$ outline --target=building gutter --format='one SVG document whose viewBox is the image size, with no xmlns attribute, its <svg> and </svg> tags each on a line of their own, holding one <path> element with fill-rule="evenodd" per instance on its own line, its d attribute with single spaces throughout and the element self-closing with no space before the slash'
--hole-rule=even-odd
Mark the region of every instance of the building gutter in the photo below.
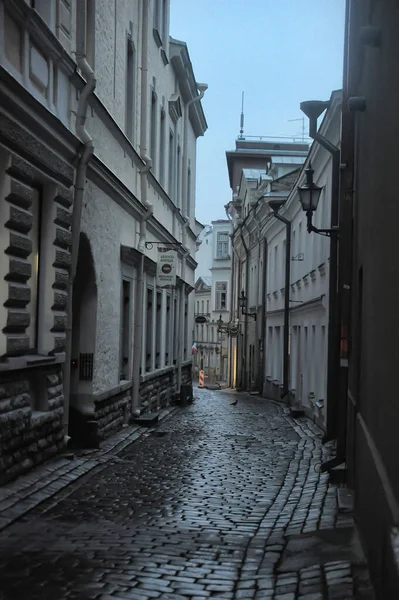
<svg viewBox="0 0 399 600">
<path fill-rule="evenodd" d="M 247 388 L 247 349 L 248 327 L 248 315 L 244 315 L 245 318 L 244 323 L 244 338 L 243 342 L 242 363 L 241 370 L 243 374 L 241 378 L 242 388 L 245 389 Z M 242 229 L 243 226 L 245 226 L 244 223 L 240 229 L 240 236 L 244 249 L 246 257 L 245 287 L 245 294 L 248 299 L 249 275 L 249 249 L 246 244 Z"/>
<path fill-rule="evenodd" d="M 68 442 L 70 394 L 71 382 L 72 341 L 73 325 L 73 287 L 76 276 L 81 226 L 82 210 L 83 199 L 86 185 L 86 174 L 88 164 L 94 152 L 94 143 L 85 126 L 89 100 L 95 89 L 96 83 L 94 72 L 88 63 L 86 57 L 86 42 L 85 35 L 86 3 L 79 3 L 77 18 L 77 30 L 76 35 L 77 41 L 76 58 L 78 67 L 86 79 L 86 83 L 79 97 L 75 126 L 77 135 L 84 145 L 79 158 L 76 172 L 72 220 L 71 261 L 71 266 L 68 281 L 66 343 L 66 358 L 64 368 L 64 402 L 63 421 L 65 438 Z"/>
</svg>

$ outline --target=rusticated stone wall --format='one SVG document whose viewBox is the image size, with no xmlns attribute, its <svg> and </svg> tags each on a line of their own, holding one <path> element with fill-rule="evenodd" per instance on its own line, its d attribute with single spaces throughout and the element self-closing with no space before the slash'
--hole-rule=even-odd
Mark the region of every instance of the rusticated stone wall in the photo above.
<svg viewBox="0 0 399 600">
<path fill-rule="evenodd" d="M 51 369 L 43 368 L 32 371 L 20 372 L 2 376 L 2 383 L 0 387 L 0 484 L 11 480 L 53 456 L 64 447 L 64 438 L 62 418 L 63 410 L 62 375 L 60 366 L 58 366 Z"/>
<path fill-rule="evenodd" d="M 130 389 L 110 398 L 95 400 L 95 418 L 98 423 L 98 435 L 100 440 L 106 439 L 121 429 L 124 423 L 128 421 L 128 413 L 130 405 Z"/>
<path fill-rule="evenodd" d="M 177 390 L 177 368 L 162 370 L 159 374 L 155 374 L 150 378 L 143 382 L 140 387 L 141 405 L 142 412 L 153 412 L 179 400 L 179 390 Z M 182 384 L 192 384 L 192 363 L 182 366 Z"/>
</svg>

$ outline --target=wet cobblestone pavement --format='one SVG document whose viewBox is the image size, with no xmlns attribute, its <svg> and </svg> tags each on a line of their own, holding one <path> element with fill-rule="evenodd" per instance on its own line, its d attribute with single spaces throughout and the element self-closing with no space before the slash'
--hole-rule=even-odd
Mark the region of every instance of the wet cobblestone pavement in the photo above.
<svg viewBox="0 0 399 600">
<path fill-rule="evenodd" d="M 205 599 L 292 600 L 370 600 L 372 596 L 351 518 L 337 514 L 336 490 L 318 468 L 322 460 L 322 447 L 316 428 L 305 419 L 293 421 L 281 406 L 256 397 L 221 391 L 197 390 L 197 401 L 191 406 L 177 410 L 154 430 L 117 452 L 99 456 L 97 465 L 87 474 L 67 486 L 0 533 L 0 600 L 64 599 L 141 600 L 156 598 L 167 600 Z M 229 404 L 238 397 L 237 407 Z"/>
</svg>

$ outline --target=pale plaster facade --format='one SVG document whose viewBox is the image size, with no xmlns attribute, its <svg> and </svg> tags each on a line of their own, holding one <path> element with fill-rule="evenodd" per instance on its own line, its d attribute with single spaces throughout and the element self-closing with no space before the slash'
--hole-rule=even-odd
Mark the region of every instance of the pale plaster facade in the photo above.
<svg viewBox="0 0 399 600">
<path fill-rule="evenodd" d="M 10 399 L 14 398 L 14 387 L 26 390 L 26 430 L 36 426 L 33 396 L 34 379 L 40 378 L 39 390 L 48 385 L 57 385 L 57 412 L 43 418 L 55 422 L 58 446 L 51 447 L 53 453 L 64 444 L 63 431 L 72 435 L 69 417 L 73 417 L 76 437 L 83 437 L 86 420 L 95 421 L 99 440 L 118 429 L 135 409 L 153 410 L 178 397 L 181 384 L 190 382 L 194 283 L 196 239 L 200 229 L 195 217 L 196 140 L 207 128 L 200 101 L 206 86 L 198 90 L 186 44 L 169 37 L 169 2 L 121 1 L 116 4 L 102 0 L 39 2 L 0 0 L 0 62 L 3 99 L 1 136 L 1 194 L 22 214 L 12 218 L 26 251 L 15 247 L 15 256 L 23 257 L 18 266 L 3 255 L 9 245 L 10 218 L 7 212 L 0 218 L 1 268 L 15 287 L 14 291 L 1 279 L 0 292 L 15 309 L 15 325 L 2 329 L 12 313 L 2 305 L 0 343 L 3 370 L 7 371 Z M 71 229 L 76 191 L 74 168 L 84 147 L 75 130 L 80 98 L 87 84 L 75 61 L 79 38 L 77 23 L 86 10 L 84 42 L 87 61 L 93 70 L 97 86 L 88 99 L 85 126 L 94 148 L 85 176 L 76 277 L 74 281 L 72 353 L 68 356 L 68 281 L 75 230 Z M 167 289 L 156 288 L 158 246 L 169 244 L 177 250 L 177 288 Z M 70 363 L 70 394 L 63 399 L 61 367 L 67 380 Z M 20 471 L 11 455 L 6 467 L 6 477 L 12 477 Z M 46 226 L 34 224 L 41 207 L 50 217 Z M 11 417 L 3 422 L 12 437 Z M 31 137 L 17 136 L 20 128 Z M 10 293 L 18 296 L 12 302 Z"/>
<path fill-rule="evenodd" d="M 195 324 L 194 337 L 198 350 L 194 360 L 194 364 L 197 372 L 203 354 L 203 362 L 208 379 L 227 382 L 229 365 L 230 341 L 226 331 L 219 331 L 217 322 L 222 317 L 223 327 L 227 327 L 231 320 L 230 306 L 231 302 L 231 239 L 232 225 L 230 220 L 226 219 L 213 220 L 210 226 L 205 226 L 199 237 L 200 244 L 197 253 L 198 266 L 197 271 L 209 274 L 199 276 L 196 282 L 195 291 L 195 316 L 203 315 L 207 318 L 207 322 L 203 324 Z M 201 256 L 198 255 L 203 247 Z"/>
<path fill-rule="evenodd" d="M 229 375 L 229 384 L 234 387 L 258 391 L 262 390 L 265 372 L 266 293 L 266 285 L 268 269 L 268 242 L 265 236 L 264 228 L 269 216 L 269 210 L 266 202 L 259 199 L 271 188 L 277 193 L 287 195 L 297 177 L 298 169 L 305 161 L 308 151 L 308 144 L 276 140 L 253 139 L 249 140 L 239 138 L 236 142 L 236 148 L 226 153 L 232 197 L 226 208 L 227 213 L 232 222 L 232 246 L 233 250 L 232 263 L 232 285 L 231 308 L 232 318 L 239 328 L 239 334 L 231 343 Z M 244 291 L 246 303 L 243 313 L 239 298 Z"/>
<path fill-rule="evenodd" d="M 233 270 L 233 281 L 237 283 L 233 295 L 234 309 L 239 316 L 238 295 L 242 289 L 248 299 L 246 311 L 255 314 L 257 318 L 241 316 L 242 323 L 238 351 L 243 369 L 237 371 L 238 385 L 262 392 L 265 396 L 280 399 L 282 394 L 284 353 L 283 341 L 284 327 L 286 225 L 274 217 L 268 203 L 274 198 L 284 202 L 278 213 L 291 222 L 290 306 L 289 317 L 289 396 L 288 400 L 302 409 L 324 427 L 327 403 L 326 397 L 329 287 L 329 238 L 307 231 L 306 216 L 301 207 L 297 187 L 304 184 L 305 170 L 311 160 L 315 184 L 323 188 L 313 222 L 316 227 L 327 229 L 330 225 L 331 188 L 331 155 L 318 144 L 313 144 L 309 151 L 301 156 L 302 166 L 289 172 L 247 168 L 243 169 L 239 188 L 228 208 L 235 226 L 233 238 L 236 260 Z M 335 91 L 319 132 L 339 148 L 340 138 L 341 95 Z M 291 168 L 297 167 L 299 161 L 295 164 L 290 160 Z M 279 158 L 284 165 L 284 157 Z"/>
</svg>

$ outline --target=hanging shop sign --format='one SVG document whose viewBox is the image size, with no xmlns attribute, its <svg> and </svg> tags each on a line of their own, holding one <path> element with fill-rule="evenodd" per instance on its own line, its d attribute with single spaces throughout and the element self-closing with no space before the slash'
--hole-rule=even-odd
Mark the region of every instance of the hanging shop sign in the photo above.
<svg viewBox="0 0 399 600">
<path fill-rule="evenodd" d="M 172 286 L 176 286 L 177 255 L 177 252 L 173 250 L 162 249 L 158 248 L 159 252 L 158 254 L 157 269 L 157 286 L 160 287 Z"/>
</svg>

